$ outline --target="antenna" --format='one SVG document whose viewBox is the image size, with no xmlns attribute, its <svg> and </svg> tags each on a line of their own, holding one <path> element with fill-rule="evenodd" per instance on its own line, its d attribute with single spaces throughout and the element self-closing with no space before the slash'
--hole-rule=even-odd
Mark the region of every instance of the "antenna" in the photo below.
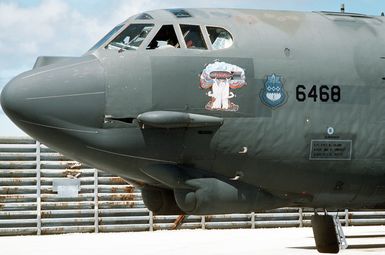
<svg viewBox="0 0 385 255">
<path fill-rule="evenodd" d="M 340 9 L 341 13 L 345 13 L 345 5 L 346 4 L 342 3 Z"/>
</svg>

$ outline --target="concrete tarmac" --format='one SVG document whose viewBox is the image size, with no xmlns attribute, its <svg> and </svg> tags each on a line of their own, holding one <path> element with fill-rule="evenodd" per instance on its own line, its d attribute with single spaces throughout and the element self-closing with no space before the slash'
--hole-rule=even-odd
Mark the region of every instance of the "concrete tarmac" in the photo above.
<svg viewBox="0 0 385 255">
<path fill-rule="evenodd" d="M 136 254 L 145 255 L 161 254 L 174 255 L 199 255 L 206 254 L 210 255 L 259 254 L 267 255 L 272 254 L 282 254 L 305 255 L 318 254 L 315 247 L 311 228 L 282 228 L 280 229 L 249 229 L 227 230 L 186 230 L 143 232 L 87 234 L 73 234 L 38 236 L 28 236 L 0 237 L 0 255 L 11 255 L 36 255 L 73 255 L 87 254 L 98 255 Z M 349 245 L 348 249 L 341 251 L 340 254 L 385 254 L 385 227 L 381 226 L 374 227 L 343 227 Z"/>
</svg>

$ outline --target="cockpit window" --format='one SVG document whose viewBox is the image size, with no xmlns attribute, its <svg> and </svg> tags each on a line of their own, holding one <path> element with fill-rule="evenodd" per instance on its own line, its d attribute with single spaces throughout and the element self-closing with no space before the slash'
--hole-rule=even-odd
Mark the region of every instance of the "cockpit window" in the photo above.
<svg viewBox="0 0 385 255">
<path fill-rule="evenodd" d="M 207 47 L 202 34 L 200 27 L 196 25 L 180 25 L 181 30 L 186 44 L 186 47 L 192 49 L 207 49 Z"/>
<path fill-rule="evenodd" d="M 176 48 L 180 48 L 180 45 L 177 38 L 173 25 L 163 25 L 154 38 L 147 47 L 146 49 Z"/>
<path fill-rule="evenodd" d="M 108 49 L 131 50 L 136 50 L 141 44 L 154 26 L 153 24 L 131 24 L 105 47 Z"/>
<path fill-rule="evenodd" d="M 108 41 L 110 37 L 120 30 L 123 26 L 125 24 L 121 24 L 115 27 L 100 40 L 88 51 L 92 51 L 95 50 L 100 47 L 106 42 Z"/>
<path fill-rule="evenodd" d="M 146 13 L 143 13 L 141 14 L 137 17 L 134 19 L 139 20 L 149 20 L 154 18 L 150 15 Z"/>
<path fill-rule="evenodd" d="M 215 50 L 229 48 L 233 43 L 233 39 L 230 33 L 226 30 L 222 28 L 218 27 L 207 27 L 208 35 L 209 33 L 210 40 L 212 44 L 212 48 Z"/>
</svg>

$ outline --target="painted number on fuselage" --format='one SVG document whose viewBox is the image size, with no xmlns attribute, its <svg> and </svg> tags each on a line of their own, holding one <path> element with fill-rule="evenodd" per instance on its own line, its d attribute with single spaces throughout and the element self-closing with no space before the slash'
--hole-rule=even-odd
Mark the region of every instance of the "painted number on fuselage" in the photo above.
<svg viewBox="0 0 385 255">
<path fill-rule="evenodd" d="M 296 90 L 296 97 L 297 101 L 301 102 L 305 102 L 307 100 L 312 100 L 315 102 L 319 101 L 322 102 L 328 102 L 330 101 L 335 102 L 339 102 L 341 98 L 341 91 L 340 87 L 335 85 L 333 86 L 322 85 L 320 86 L 314 85 L 309 89 L 304 85 L 297 85 Z"/>
</svg>

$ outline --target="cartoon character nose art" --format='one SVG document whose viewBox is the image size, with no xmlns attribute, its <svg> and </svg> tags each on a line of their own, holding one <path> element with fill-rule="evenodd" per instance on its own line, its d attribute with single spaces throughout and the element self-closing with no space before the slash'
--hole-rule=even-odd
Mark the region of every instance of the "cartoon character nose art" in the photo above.
<svg viewBox="0 0 385 255">
<path fill-rule="evenodd" d="M 247 85 L 245 78 L 245 71 L 241 67 L 223 62 L 215 61 L 214 63 L 207 65 L 203 71 L 200 76 L 200 88 L 209 90 L 207 94 L 212 99 L 206 104 L 205 108 L 208 110 L 231 111 L 238 111 L 239 106 L 229 100 L 237 96 L 233 91 Z"/>
</svg>

